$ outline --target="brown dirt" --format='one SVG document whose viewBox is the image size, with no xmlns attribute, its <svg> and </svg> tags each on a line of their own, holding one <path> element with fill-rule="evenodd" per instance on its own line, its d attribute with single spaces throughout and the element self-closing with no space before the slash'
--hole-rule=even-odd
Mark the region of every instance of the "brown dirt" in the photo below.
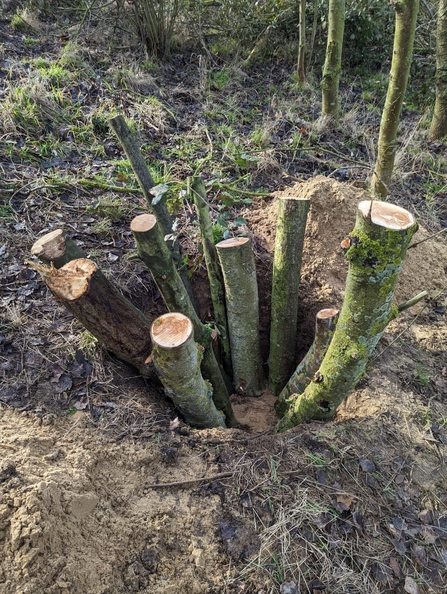
<svg viewBox="0 0 447 594">
<path fill-rule="evenodd" d="M 38 382 L 33 407 L 19 412 L 11 404 L 0 409 L 0 593 L 5 594 L 55 594 L 83 592 L 94 594 L 161 593 L 271 593 L 295 591 L 316 593 L 445 592 L 447 585 L 447 514 L 446 479 L 447 366 L 444 294 L 436 296 L 446 284 L 447 249 L 443 241 L 434 239 L 409 251 L 396 295 L 398 303 L 425 289 L 434 300 L 396 342 L 392 342 L 422 307 L 421 303 L 392 324 L 377 349 L 384 354 L 373 361 L 368 375 L 342 406 L 334 422 L 309 424 L 282 435 L 253 435 L 267 430 L 274 422 L 272 394 L 256 400 L 233 396 L 236 414 L 245 430 L 195 431 L 181 424 L 168 429 L 166 405 L 153 385 L 150 389 L 117 364 L 112 378 L 95 358 L 103 384 L 111 385 L 104 401 L 96 391 L 77 398 L 78 411 L 70 416 L 57 414 L 53 385 L 59 378 Z M 285 192 L 312 198 L 304 256 L 299 327 L 301 351 L 309 344 L 316 310 L 341 304 L 347 268 L 339 244 L 354 226 L 356 206 L 366 195 L 357 188 L 318 176 Z M 255 241 L 261 296 L 261 327 L 265 345 L 269 327 L 268 305 L 277 198 L 258 200 L 246 215 Z M 420 229 L 414 242 L 428 235 Z M 203 477 L 212 477 L 202 482 L 188 482 Z M 58 330 L 50 328 L 50 341 Z M 180 481 L 181 485 L 159 485 Z"/>
</svg>

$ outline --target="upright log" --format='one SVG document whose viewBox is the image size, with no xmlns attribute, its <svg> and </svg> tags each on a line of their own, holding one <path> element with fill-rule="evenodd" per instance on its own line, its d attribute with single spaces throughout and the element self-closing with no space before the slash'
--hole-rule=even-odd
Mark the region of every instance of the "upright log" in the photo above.
<svg viewBox="0 0 447 594">
<path fill-rule="evenodd" d="M 275 395 L 279 394 L 290 377 L 294 367 L 296 344 L 296 333 L 298 310 L 298 302 L 302 257 L 306 224 L 310 201 L 306 199 L 287 197 L 279 200 L 273 268 L 271 319 L 269 364 L 269 388 Z"/>
<path fill-rule="evenodd" d="M 95 336 L 105 348 L 122 360 L 133 365 L 145 376 L 151 375 L 152 369 L 145 363 L 152 348 L 150 336 L 151 322 L 120 293 L 104 276 L 93 261 L 86 259 L 77 259 L 69 262 L 58 270 L 53 267 L 41 271 L 43 277 L 52 294 L 83 324 L 85 328 Z"/>
<path fill-rule="evenodd" d="M 344 302 L 332 340 L 320 367 L 303 393 L 294 398 L 286 413 L 276 427 L 279 432 L 299 424 L 314 419 L 329 419 L 334 415 L 337 408 L 365 373 L 367 362 L 389 322 L 399 314 L 399 308 L 391 304 L 396 284 L 409 243 L 418 227 L 411 213 L 398 206 L 388 203 L 370 200 L 359 203 L 356 225 L 352 233 L 342 244 L 346 249 L 346 256 L 349 262 L 349 268 Z"/>
<path fill-rule="evenodd" d="M 227 239 L 219 242 L 216 247 L 222 269 L 225 287 L 227 315 L 229 331 L 234 383 L 237 392 L 251 396 L 261 395 L 264 384 L 259 333 L 259 303 L 255 264 L 250 240 L 245 237 Z"/>
<path fill-rule="evenodd" d="M 168 313 L 156 319 L 152 325 L 151 335 L 154 346 L 152 353 L 152 359 L 166 393 L 173 401 L 187 423 L 199 428 L 225 427 L 224 415 L 217 410 L 212 399 L 212 385 L 203 379 L 200 370 L 203 349 L 194 342 L 194 330 L 192 322 L 185 316 L 179 313 Z"/>
<path fill-rule="evenodd" d="M 225 302 L 225 293 L 222 275 L 218 260 L 215 244 L 213 240 L 212 225 L 208 205 L 206 199 L 206 192 L 204 184 L 201 177 L 196 177 L 192 179 L 191 188 L 192 195 L 198 217 L 200 227 L 203 249 L 210 287 L 214 315 L 219 332 L 219 341 L 222 351 L 224 366 L 227 372 L 231 374 L 231 356 Z"/>
<path fill-rule="evenodd" d="M 296 395 L 303 393 L 305 389 L 319 368 L 332 338 L 338 318 L 339 310 L 335 309 L 322 309 L 316 314 L 315 335 L 314 341 L 308 351 L 283 389 L 275 402 L 275 410 L 279 418 L 283 416 L 291 403 L 291 399 Z"/>
<path fill-rule="evenodd" d="M 213 387 L 213 399 L 218 410 L 224 411 L 229 427 L 237 425 L 224 381 L 212 348 L 210 330 L 202 324 L 196 313 L 173 261 L 172 256 L 164 240 L 163 232 L 160 228 L 154 215 L 144 214 L 134 218 L 131 223 L 131 229 L 137 245 L 138 256 L 148 267 L 169 311 L 182 313 L 190 319 L 193 324 L 195 340 L 205 348 L 202 364 L 202 370 L 205 377 L 210 380 Z"/>
<path fill-rule="evenodd" d="M 31 254 L 35 256 L 48 265 L 52 263 L 57 270 L 72 260 L 87 257 L 84 253 L 71 238 L 70 239 L 62 229 L 56 229 L 46 234 L 38 239 L 31 248 Z"/>
</svg>

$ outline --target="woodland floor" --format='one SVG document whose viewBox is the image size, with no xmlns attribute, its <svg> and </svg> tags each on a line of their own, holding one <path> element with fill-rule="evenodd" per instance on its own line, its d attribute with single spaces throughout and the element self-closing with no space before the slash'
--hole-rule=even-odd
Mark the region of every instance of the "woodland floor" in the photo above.
<svg viewBox="0 0 447 594">
<path fill-rule="evenodd" d="M 32 243 L 45 232 L 62 226 L 136 305 L 152 318 L 164 312 L 162 300 L 147 270 L 127 258 L 134 248 L 128 223 L 145 208 L 137 192 L 85 188 L 81 180 L 100 175 L 108 185 L 137 187 L 130 172 L 121 166 L 122 152 L 100 118 L 117 108 L 136 123 L 149 159 L 162 164 L 161 172 L 169 178 L 177 212 L 179 238 L 187 258 L 203 319 L 208 319 L 210 306 L 193 209 L 179 192 L 186 177 L 200 165 L 217 215 L 227 218 L 229 233 L 249 233 L 255 249 L 260 295 L 260 326 L 264 358 L 268 355 L 269 300 L 277 198 L 280 192 L 310 197 L 311 205 L 303 262 L 297 360 L 311 344 L 315 313 L 323 307 L 341 307 L 347 267 L 339 244 L 354 226 L 357 203 L 364 198 L 371 154 L 366 132 L 377 132 L 380 115 L 362 103 L 360 81 L 343 89 L 345 117 L 340 128 L 314 122 L 320 106 L 288 86 L 291 69 L 256 67 L 248 74 L 232 66 L 229 86 L 221 92 L 210 83 L 219 65 L 204 62 L 197 55 L 177 56 L 153 75 L 125 68 L 130 55 L 112 54 L 96 43 L 94 29 L 78 51 L 90 69 L 82 80 L 74 77 L 62 85 L 61 93 L 71 104 L 57 112 L 46 95 L 48 83 L 34 77 L 35 102 L 46 121 L 25 127 L 20 118 L 28 107 L 20 103 L 16 113 L 5 107 L 14 85 L 27 84 L 36 59 L 59 60 L 65 44 L 40 23 L 29 38 L 12 29 L 6 19 L 0 22 L 0 87 L 2 91 L 1 220 L 0 451 L 0 594 L 245 593 L 319 594 L 440 593 L 447 589 L 447 330 L 445 325 L 447 249 L 444 238 L 432 239 L 409 250 L 395 298 L 399 303 L 426 289 L 431 300 L 404 313 L 385 333 L 365 378 L 340 409 L 333 422 L 309 424 L 277 436 L 270 431 L 275 422 L 271 393 L 258 399 L 231 397 L 242 429 L 198 431 L 173 422 L 177 415 L 159 387 L 138 377 L 131 368 L 111 358 L 51 296 L 35 271 L 25 263 Z M 407 111 L 402 124 L 406 144 L 390 199 L 413 211 L 421 223 L 415 242 L 446 226 L 446 185 L 428 190 L 435 157 L 445 151 L 445 144 L 426 142 L 417 111 Z M 86 121 L 98 118 L 97 135 L 84 142 L 69 113 L 79 106 Z M 254 146 L 256 129 L 266 132 L 261 145 Z M 231 192 L 231 185 L 253 195 Z M 194 154 L 186 153 L 186 145 L 195 145 Z M 292 111 L 290 101 L 303 106 Z M 160 103 L 147 102 L 154 94 Z"/>
</svg>

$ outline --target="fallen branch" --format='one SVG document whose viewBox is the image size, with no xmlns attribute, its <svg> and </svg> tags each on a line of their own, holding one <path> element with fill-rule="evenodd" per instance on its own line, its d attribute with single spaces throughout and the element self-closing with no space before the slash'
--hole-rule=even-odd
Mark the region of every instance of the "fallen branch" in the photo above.
<svg viewBox="0 0 447 594">
<path fill-rule="evenodd" d="M 182 486 L 189 484 L 199 483 L 204 481 L 207 482 L 218 480 L 224 478 L 231 477 L 235 474 L 232 472 L 225 472 L 221 473 L 207 477 L 203 477 L 199 478 L 180 481 L 166 483 L 150 484 L 146 484 L 145 487 L 147 489 L 166 488 Z"/>
</svg>

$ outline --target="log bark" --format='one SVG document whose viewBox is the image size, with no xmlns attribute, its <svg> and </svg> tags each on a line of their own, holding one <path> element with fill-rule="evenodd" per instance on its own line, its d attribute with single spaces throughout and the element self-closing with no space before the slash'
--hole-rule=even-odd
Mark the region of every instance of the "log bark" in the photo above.
<svg viewBox="0 0 447 594">
<path fill-rule="evenodd" d="M 295 363 L 296 333 L 298 310 L 298 301 L 303 247 L 307 219 L 310 203 L 309 199 L 293 198 L 280 198 L 279 203 L 274 255 L 272 293 L 271 320 L 269 364 L 269 388 L 275 395 L 279 394 L 290 377 Z"/>
<path fill-rule="evenodd" d="M 86 257 L 85 253 L 77 245 L 72 239 L 70 239 L 62 229 L 57 229 L 46 234 L 38 239 L 31 248 L 31 254 L 35 256 L 48 265 L 52 263 L 57 270 L 72 260 Z"/>
<path fill-rule="evenodd" d="M 419 0 L 401 0 L 393 3 L 395 10 L 396 20 L 392 61 L 388 89 L 381 121 L 378 143 L 378 151 L 372 183 L 372 192 L 383 199 L 389 192 L 388 188 L 391 181 L 397 147 L 396 139 L 398 126 L 404 98 L 407 86 L 412 58 L 417 16 L 419 8 Z"/>
<path fill-rule="evenodd" d="M 150 353 L 152 346 L 150 336 L 151 322 L 120 293 L 104 276 L 93 261 L 86 259 L 77 259 L 69 262 L 58 270 L 53 267 L 43 274 L 44 279 L 49 289 L 59 302 L 65 306 L 102 345 L 120 359 L 136 367 L 142 375 L 148 376 L 152 374 L 152 369 L 145 361 Z"/>
<path fill-rule="evenodd" d="M 221 269 L 220 270 L 216 249 L 213 238 L 212 227 L 208 204 L 206 198 L 206 192 L 204 184 L 200 177 L 192 178 L 191 191 L 198 218 L 200 227 L 203 249 L 210 287 L 214 315 L 219 334 L 219 341 L 221 348 L 225 370 L 231 375 L 232 368 L 231 363 L 231 357 L 228 328 L 225 301 L 225 293 Z"/>
<path fill-rule="evenodd" d="M 328 36 L 325 61 L 323 69 L 323 75 L 321 83 L 322 93 L 322 115 L 338 118 L 339 114 L 339 82 L 341 70 L 341 61 L 344 33 L 345 11 L 345 0 L 329 0 L 328 19 Z"/>
<path fill-rule="evenodd" d="M 299 44 L 297 66 L 298 81 L 301 83 L 305 83 L 305 57 L 306 35 L 305 21 L 306 11 L 306 0 L 299 0 Z"/>
<path fill-rule="evenodd" d="M 222 270 L 225 288 L 226 303 L 233 372 L 233 377 L 235 388 L 238 393 L 256 397 L 262 393 L 264 385 L 259 333 L 259 303 L 255 264 L 251 243 L 247 237 L 233 238 L 219 242 L 216 247 Z"/>
<path fill-rule="evenodd" d="M 407 248 L 418 226 L 412 214 L 400 207 L 380 201 L 363 201 L 359 204 L 355 228 L 348 238 L 346 254 L 349 266 L 344 303 L 336 327 L 334 335 L 319 369 L 302 394 L 293 399 L 286 413 L 277 426 L 277 431 L 283 431 L 298 424 L 314 419 L 329 419 L 334 415 L 337 408 L 365 373 L 367 362 L 389 322 L 399 314 L 399 308 L 391 304 L 395 288 Z"/>
<path fill-rule="evenodd" d="M 200 368 L 203 352 L 203 348 L 198 346 L 194 340 L 194 330 L 192 322 L 185 316 L 179 313 L 168 313 L 156 319 L 152 325 L 151 335 L 154 346 L 152 353 L 152 359 L 166 393 L 172 400 L 188 424 L 198 428 L 204 428 L 225 427 L 224 415 L 217 410 L 212 399 L 212 385 L 203 379 Z"/>
<path fill-rule="evenodd" d="M 283 417 L 289 406 L 294 395 L 302 394 L 309 383 L 319 368 L 329 345 L 332 339 L 338 318 L 339 310 L 335 309 L 323 309 L 316 314 L 315 337 L 313 343 L 303 359 L 300 363 L 275 402 L 275 410 L 279 418 Z"/>
<path fill-rule="evenodd" d="M 430 140 L 438 140 L 447 135 L 447 0 L 440 0 L 438 9 L 436 39 L 436 73 L 435 77 L 436 91 L 436 96 L 433 116 L 429 133 Z"/>
<path fill-rule="evenodd" d="M 137 245 L 138 256 L 148 267 L 169 311 L 181 313 L 188 317 L 193 324 L 195 340 L 205 348 L 202 364 L 202 370 L 204 375 L 211 383 L 213 387 L 213 399 L 218 410 L 222 410 L 225 414 L 228 426 L 237 426 L 236 422 L 223 377 L 215 357 L 211 342 L 211 330 L 202 324 L 196 313 L 192 303 L 176 268 L 170 250 L 166 245 L 162 231 L 155 216 L 150 214 L 136 216 L 131 223 L 131 229 Z"/>
</svg>

